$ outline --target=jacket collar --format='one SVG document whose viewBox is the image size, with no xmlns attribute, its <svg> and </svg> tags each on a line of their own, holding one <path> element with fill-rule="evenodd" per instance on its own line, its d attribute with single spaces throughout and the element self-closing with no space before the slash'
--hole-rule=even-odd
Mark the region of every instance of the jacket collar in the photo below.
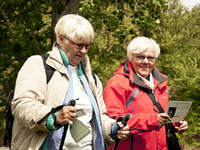
<svg viewBox="0 0 200 150">
<path fill-rule="evenodd" d="M 129 78 L 131 83 L 133 83 L 139 86 L 140 87 L 146 88 L 148 89 L 149 87 L 145 85 L 141 79 L 139 78 L 134 69 L 132 66 L 132 64 L 128 61 L 127 61 L 123 63 L 123 68 L 125 76 Z M 152 74 L 153 78 L 157 80 L 158 82 L 158 84 L 156 85 L 158 85 L 163 82 L 167 81 L 167 77 L 160 73 L 156 67 L 155 67 L 152 72 Z"/>
</svg>

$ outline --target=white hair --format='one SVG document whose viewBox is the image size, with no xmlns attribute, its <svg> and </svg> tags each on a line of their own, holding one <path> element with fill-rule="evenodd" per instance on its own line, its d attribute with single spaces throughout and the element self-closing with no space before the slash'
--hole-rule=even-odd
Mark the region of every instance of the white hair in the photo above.
<svg viewBox="0 0 200 150">
<path fill-rule="evenodd" d="M 58 39 L 59 35 L 62 35 L 73 41 L 77 41 L 75 42 L 81 41 L 88 44 L 93 42 L 94 36 L 94 32 L 93 28 L 91 24 L 88 20 L 81 16 L 73 14 L 69 14 L 61 17 L 58 21 L 55 27 L 55 32 L 57 41 L 58 43 Z"/>
<path fill-rule="evenodd" d="M 153 39 L 142 36 L 140 36 L 135 38 L 129 43 L 129 44 L 127 48 L 127 56 L 129 61 L 131 61 L 132 57 L 132 54 L 135 54 L 143 52 L 147 50 L 154 50 L 155 52 L 155 57 L 157 58 L 160 54 L 160 48 L 158 44 Z"/>
</svg>

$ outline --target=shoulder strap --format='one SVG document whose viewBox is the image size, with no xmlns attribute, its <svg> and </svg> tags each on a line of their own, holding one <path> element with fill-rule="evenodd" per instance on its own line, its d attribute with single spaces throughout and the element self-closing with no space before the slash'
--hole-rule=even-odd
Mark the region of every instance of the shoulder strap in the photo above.
<svg viewBox="0 0 200 150">
<path fill-rule="evenodd" d="M 50 66 L 46 63 L 47 57 L 48 59 L 49 54 L 46 53 L 46 54 L 40 56 L 42 57 L 45 70 L 46 74 L 47 84 L 48 84 L 52 77 L 55 70 L 55 69 Z"/>
<path fill-rule="evenodd" d="M 14 90 L 11 90 L 9 93 L 8 98 L 6 102 L 5 112 L 6 122 L 6 126 L 4 138 L 4 145 L 10 147 L 11 147 L 12 131 L 12 129 L 14 118 L 12 114 L 11 105 L 11 103 L 13 99 L 14 94 Z"/>
<path fill-rule="evenodd" d="M 95 84 L 97 88 L 97 80 L 96 75 L 93 71 L 92 73 L 93 79 L 95 80 Z"/>
<path fill-rule="evenodd" d="M 160 113 L 164 113 L 165 112 L 162 107 L 160 103 L 159 102 L 158 100 L 157 102 L 155 95 L 147 89 L 143 88 L 140 88 L 145 92 L 146 92 L 148 96 L 149 96 L 153 103 L 153 105 L 155 105 L 158 109 Z"/>
</svg>

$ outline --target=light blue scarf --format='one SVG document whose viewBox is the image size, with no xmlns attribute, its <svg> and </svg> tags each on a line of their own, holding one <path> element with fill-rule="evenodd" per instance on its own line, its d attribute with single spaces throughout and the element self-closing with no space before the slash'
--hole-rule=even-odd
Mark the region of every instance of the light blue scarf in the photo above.
<svg viewBox="0 0 200 150">
<path fill-rule="evenodd" d="M 94 120 L 94 127 L 97 133 L 97 137 L 95 143 L 95 149 L 98 150 L 104 150 L 105 148 L 102 129 L 100 118 L 100 114 L 98 106 L 96 102 L 96 100 L 89 86 L 87 79 L 82 70 L 81 64 L 79 64 L 78 67 L 78 76 L 82 83 L 91 102 L 94 112 L 95 115 Z M 58 46 L 60 53 L 61 56 L 63 60 L 63 62 L 68 72 L 69 80 L 69 88 L 67 92 L 66 96 L 63 103 L 67 105 L 70 100 L 74 98 L 74 93 L 75 91 L 73 87 L 73 80 L 71 66 L 69 65 L 68 58 L 59 45 Z M 62 136 L 63 135 L 64 127 L 59 128 L 59 129 L 52 132 L 48 135 L 48 150 L 59 150 L 60 145 Z"/>
</svg>

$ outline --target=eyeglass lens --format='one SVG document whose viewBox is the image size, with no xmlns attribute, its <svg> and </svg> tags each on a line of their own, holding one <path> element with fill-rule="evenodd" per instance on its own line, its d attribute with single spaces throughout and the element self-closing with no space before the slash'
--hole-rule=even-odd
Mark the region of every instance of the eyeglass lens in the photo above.
<svg viewBox="0 0 200 150">
<path fill-rule="evenodd" d="M 65 38 L 69 41 L 70 41 L 71 44 L 74 45 L 78 46 L 79 49 L 82 49 L 84 46 L 87 50 L 88 49 L 90 48 L 90 44 L 79 44 L 73 41 L 66 37 Z"/>
<path fill-rule="evenodd" d="M 155 59 L 155 57 L 151 56 L 145 56 L 139 55 L 135 57 L 140 61 L 143 61 L 147 58 L 148 61 L 154 61 Z"/>
</svg>

